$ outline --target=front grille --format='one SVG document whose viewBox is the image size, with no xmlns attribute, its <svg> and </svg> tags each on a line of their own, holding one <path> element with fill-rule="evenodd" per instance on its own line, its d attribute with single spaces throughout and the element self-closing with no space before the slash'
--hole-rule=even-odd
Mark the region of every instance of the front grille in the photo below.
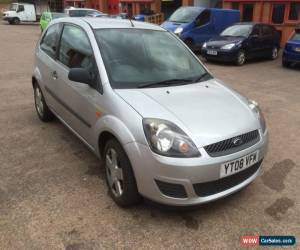
<svg viewBox="0 0 300 250">
<path fill-rule="evenodd" d="M 249 147 L 257 143 L 260 139 L 258 130 L 255 130 L 250 132 L 228 139 L 212 144 L 205 146 L 204 148 L 210 156 L 215 157 L 222 156 L 234 153 L 240 151 Z M 240 140 L 240 143 L 235 144 L 236 140 Z"/>
<path fill-rule="evenodd" d="M 176 184 L 164 182 L 157 180 L 155 180 L 156 183 L 160 190 L 164 195 L 176 198 L 186 198 L 187 196 L 187 194 L 185 188 L 180 184 Z"/>
<path fill-rule="evenodd" d="M 262 160 L 261 160 L 252 166 L 242 171 L 230 176 L 219 179 L 214 181 L 202 183 L 195 184 L 193 185 L 195 192 L 198 196 L 203 197 L 213 195 L 231 188 L 241 183 L 249 178 L 254 174 L 256 173 L 260 166 L 262 162 Z"/>
</svg>

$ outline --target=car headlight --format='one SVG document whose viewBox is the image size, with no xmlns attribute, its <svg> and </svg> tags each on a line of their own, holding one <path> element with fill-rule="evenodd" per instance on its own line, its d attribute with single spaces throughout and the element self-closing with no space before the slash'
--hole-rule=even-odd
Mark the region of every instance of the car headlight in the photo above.
<svg viewBox="0 0 300 250">
<path fill-rule="evenodd" d="M 206 48 L 207 47 L 207 43 L 205 42 L 202 46 L 202 48 Z"/>
<path fill-rule="evenodd" d="M 175 29 L 174 33 L 179 35 L 183 30 L 183 28 L 181 27 L 179 27 Z"/>
<path fill-rule="evenodd" d="M 248 99 L 248 104 L 251 109 L 257 114 L 261 127 L 263 133 L 265 132 L 266 128 L 266 122 L 263 114 L 257 102 Z"/>
<path fill-rule="evenodd" d="M 148 119 L 143 119 L 143 125 L 145 134 L 149 145 L 152 150 L 153 151 L 158 154 L 171 157 L 197 157 L 201 156 L 199 151 L 192 141 L 179 127 L 172 123 L 166 120 L 158 119 L 146 118 Z"/>
<path fill-rule="evenodd" d="M 221 47 L 221 49 L 226 50 L 230 50 L 237 44 L 233 43 L 232 43 L 225 45 Z"/>
</svg>

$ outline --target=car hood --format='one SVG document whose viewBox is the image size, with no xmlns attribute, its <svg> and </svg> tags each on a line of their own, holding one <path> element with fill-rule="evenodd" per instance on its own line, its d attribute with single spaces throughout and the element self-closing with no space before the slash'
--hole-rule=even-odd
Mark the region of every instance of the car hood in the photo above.
<svg viewBox="0 0 300 250">
<path fill-rule="evenodd" d="M 17 13 L 14 11 L 5 11 L 2 13 L 9 16 L 10 15 L 14 15 Z"/>
<path fill-rule="evenodd" d="M 176 22 L 166 21 L 162 23 L 161 26 L 163 28 L 170 31 L 174 32 L 176 29 L 176 28 L 180 27 L 184 29 L 191 23 L 182 23 Z"/>
<path fill-rule="evenodd" d="M 157 118 L 171 121 L 185 131 L 195 143 L 197 147 L 202 147 L 222 140 L 228 138 L 242 134 L 259 128 L 259 123 L 257 118 L 253 111 L 248 107 L 247 100 L 234 91 L 226 87 L 217 80 L 213 79 L 206 82 L 181 86 L 140 89 L 117 89 L 116 92 L 144 118 Z"/>
<path fill-rule="evenodd" d="M 218 48 L 228 44 L 234 43 L 238 43 L 242 42 L 247 38 L 243 37 L 239 37 L 223 36 L 218 36 L 208 41 L 207 44 L 208 46 Z"/>
</svg>

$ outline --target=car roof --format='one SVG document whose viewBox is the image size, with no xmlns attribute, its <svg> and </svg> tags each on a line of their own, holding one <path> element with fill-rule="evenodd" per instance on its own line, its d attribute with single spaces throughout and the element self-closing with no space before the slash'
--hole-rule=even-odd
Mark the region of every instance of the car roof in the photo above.
<svg viewBox="0 0 300 250">
<path fill-rule="evenodd" d="M 84 10 L 95 11 L 100 12 L 98 10 L 89 8 L 77 8 L 71 7 L 73 8 L 66 9 L 70 11 L 75 10 Z"/>
<path fill-rule="evenodd" d="M 102 17 L 103 18 L 83 17 L 67 17 L 63 18 L 59 18 L 55 23 L 64 22 L 72 23 L 76 24 L 78 21 L 87 23 L 93 29 L 114 28 L 128 28 L 145 29 L 152 30 L 165 31 L 164 29 L 157 25 L 151 24 L 151 23 L 136 21 L 131 21 L 127 19 L 117 19 Z"/>
</svg>

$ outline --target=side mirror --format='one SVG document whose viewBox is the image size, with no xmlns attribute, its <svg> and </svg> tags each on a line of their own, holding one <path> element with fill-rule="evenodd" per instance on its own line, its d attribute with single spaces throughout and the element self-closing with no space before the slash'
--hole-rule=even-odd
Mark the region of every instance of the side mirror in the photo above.
<svg viewBox="0 0 300 250">
<path fill-rule="evenodd" d="M 82 83 L 90 85 L 92 83 L 92 79 L 89 73 L 86 69 L 80 68 L 71 68 L 68 75 L 69 80 L 76 82 Z"/>
<path fill-rule="evenodd" d="M 250 38 L 255 38 L 255 39 L 259 37 L 258 34 L 254 34 L 250 36 L 252 37 Z"/>
</svg>

